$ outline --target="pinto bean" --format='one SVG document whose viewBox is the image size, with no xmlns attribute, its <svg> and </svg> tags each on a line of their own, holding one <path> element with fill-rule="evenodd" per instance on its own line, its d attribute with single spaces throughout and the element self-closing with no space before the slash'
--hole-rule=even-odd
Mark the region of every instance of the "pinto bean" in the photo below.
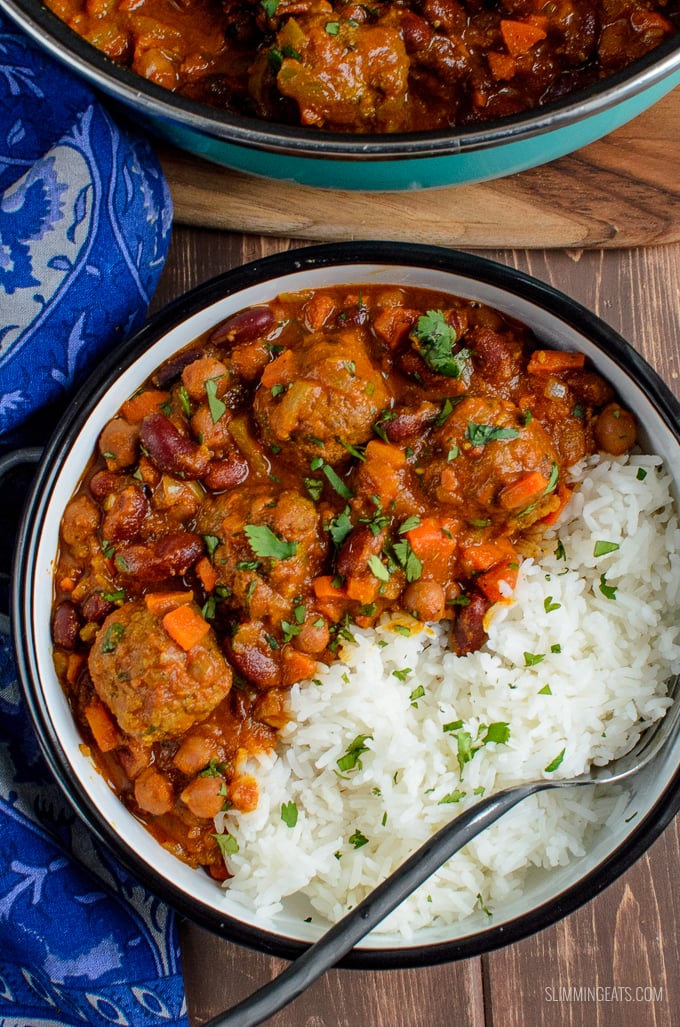
<svg viewBox="0 0 680 1027">
<path fill-rule="evenodd" d="M 634 415 L 614 402 L 607 405 L 596 419 L 594 429 L 595 438 L 598 445 L 604 451 L 613 455 L 621 455 L 626 452 L 635 444 L 637 435 L 637 427 Z"/>
<path fill-rule="evenodd" d="M 141 488 L 135 485 L 128 485 L 115 495 L 114 501 L 111 507 L 105 514 L 102 524 L 102 537 L 109 542 L 115 542 L 123 540 L 131 540 L 138 532 L 149 510 L 149 503 Z"/>
<path fill-rule="evenodd" d="M 234 346 L 241 343 L 253 341 L 267 332 L 273 324 L 274 316 L 269 307 L 263 306 L 248 309 L 240 312 L 227 319 L 213 329 L 208 338 L 208 342 L 218 346 L 227 344 Z"/>
<path fill-rule="evenodd" d="M 403 594 L 403 604 L 405 609 L 412 613 L 418 619 L 425 622 L 436 622 L 446 617 L 445 592 L 441 585 L 437 581 L 426 579 L 420 579 L 408 585 Z"/>
<path fill-rule="evenodd" d="M 141 809 L 153 815 L 161 815 L 170 811 L 174 804 L 174 795 L 171 783 L 166 776 L 149 766 L 136 779 L 134 785 L 135 799 Z"/>
<path fill-rule="evenodd" d="M 136 462 L 138 453 L 139 429 L 138 425 L 132 425 L 120 417 L 116 417 L 105 425 L 101 433 L 98 444 L 100 453 L 105 457 L 109 470 L 118 470 L 130 467 Z"/>
<path fill-rule="evenodd" d="M 141 426 L 141 440 L 153 463 L 161 470 L 169 473 L 182 475 L 186 478 L 201 478 L 207 470 L 210 457 L 207 447 L 197 444 L 182 434 L 172 421 L 166 415 L 153 413 L 145 418 Z"/>
<path fill-rule="evenodd" d="M 70 650 L 75 648 L 78 639 L 78 635 L 81 625 L 81 619 L 75 604 L 68 599 L 58 605 L 54 612 L 52 620 L 52 637 L 54 644 Z"/>
<path fill-rule="evenodd" d="M 178 532 L 167 535 L 152 543 L 146 544 L 126 544 L 116 547 L 114 562 L 119 573 L 129 579 L 130 586 L 133 586 L 136 580 L 157 583 L 172 577 L 183 575 L 204 553 L 204 544 L 200 536 L 186 532 Z"/>
</svg>

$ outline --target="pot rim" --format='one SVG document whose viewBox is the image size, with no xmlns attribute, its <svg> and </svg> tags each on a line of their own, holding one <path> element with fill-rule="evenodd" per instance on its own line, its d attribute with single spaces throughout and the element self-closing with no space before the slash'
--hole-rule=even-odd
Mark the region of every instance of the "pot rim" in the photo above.
<svg viewBox="0 0 680 1027">
<path fill-rule="evenodd" d="M 27 32 L 41 47 L 113 98 L 152 117 L 175 122 L 196 133 L 256 150 L 308 158 L 362 161 L 383 161 L 454 155 L 527 140 L 568 126 L 616 107 L 657 84 L 680 69 L 680 34 L 675 35 L 623 70 L 548 105 L 477 126 L 414 133 L 368 134 L 321 132 L 313 128 L 273 124 L 211 108 L 171 92 L 122 67 L 81 38 L 38 0 L 0 0 L 0 8 Z"/>
<path fill-rule="evenodd" d="M 32 630 L 32 579 L 36 570 L 37 546 L 51 490 L 72 443 L 109 387 L 134 360 L 167 331 L 215 301 L 271 279 L 309 269 L 364 264 L 411 266 L 445 271 L 504 289 L 548 311 L 587 337 L 628 376 L 633 378 L 676 440 L 680 442 L 680 403 L 650 365 L 616 332 L 585 307 L 541 281 L 484 257 L 427 245 L 361 241 L 318 245 L 278 253 L 222 273 L 177 298 L 151 318 L 143 329 L 105 359 L 78 391 L 45 449 L 24 510 L 17 537 L 12 582 L 11 619 L 20 681 L 42 752 L 60 787 L 79 815 L 128 870 L 158 896 L 189 919 L 227 939 L 284 958 L 293 958 L 309 947 L 306 943 L 262 930 L 192 899 L 143 859 L 118 834 L 88 798 L 87 791 L 73 775 L 69 760 L 58 738 L 40 682 Z M 338 966 L 350 968 L 385 969 L 432 965 L 475 956 L 523 939 L 570 914 L 610 885 L 648 849 L 680 809 L 680 766 L 661 794 L 624 840 L 584 876 L 548 900 L 509 921 L 451 941 L 391 948 L 354 949 Z"/>
</svg>

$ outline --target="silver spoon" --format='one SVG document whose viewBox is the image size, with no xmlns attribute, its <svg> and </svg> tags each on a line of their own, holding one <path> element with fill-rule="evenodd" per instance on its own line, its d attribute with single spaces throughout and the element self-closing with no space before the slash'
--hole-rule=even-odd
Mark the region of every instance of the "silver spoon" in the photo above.
<svg viewBox="0 0 680 1027">
<path fill-rule="evenodd" d="M 543 790 L 590 784 L 619 782 L 636 773 L 653 760 L 661 750 L 676 737 L 680 723 L 680 674 L 670 682 L 669 695 L 674 701 L 663 718 L 646 729 L 630 752 L 604 766 L 592 766 L 586 774 L 570 779 L 544 779 L 508 788 L 482 800 L 447 824 L 410 856 L 403 864 L 273 980 L 230 1009 L 209 1020 L 203 1027 L 255 1027 L 295 999 L 326 971 L 331 968 L 450 857 L 512 808 L 526 798 Z"/>
</svg>

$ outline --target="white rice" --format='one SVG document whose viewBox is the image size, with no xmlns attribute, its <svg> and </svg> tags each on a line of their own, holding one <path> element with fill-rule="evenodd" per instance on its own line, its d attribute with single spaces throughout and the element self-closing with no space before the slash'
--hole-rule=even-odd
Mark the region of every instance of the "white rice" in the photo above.
<svg viewBox="0 0 680 1027">
<path fill-rule="evenodd" d="M 644 726 L 664 715 L 666 680 L 680 665 L 677 611 L 680 587 L 680 532 L 670 493 L 670 479 L 656 457 L 637 455 L 614 459 L 590 458 L 571 473 L 581 481 L 559 524 L 544 541 L 541 555 L 523 562 L 513 600 L 493 607 L 485 649 L 462 658 L 448 651 L 445 627 L 429 628 L 405 616 L 388 620 L 373 630 L 352 629 L 353 641 L 344 643 L 337 663 L 319 669 L 318 679 L 293 687 L 290 698 L 291 723 L 283 730 L 277 753 L 246 764 L 261 789 L 258 809 L 246 814 L 231 810 L 216 820 L 236 838 L 239 851 L 228 857 L 230 895 L 244 905 L 273 917 L 286 896 L 301 891 L 319 916 L 335 921 L 459 810 L 508 785 L 545 776 L 569 777 L 584 772 L 591 762 L 604 764 L 628 749 Z M 378 928 L 411 938 L 420 926 L 458 921 L 520 893 L 530 867 L 558 867 L 584 854 L 589 830 L 613 814 L 614 799 L 584 789 L 544 793 L 526 800 L 454 857 Z M 460 770 L 457 732 L 443 727 L 459 721 L 473 739 L 485 736 L 487 724 L 508 724 L 508 741 L 482 744 Z M 341 774 L 337 762 L 360 734 L 368 736 L 356 767 Z M 595 541 L 615 542 L 619 548 L 603 556 L 593 556 Z M 282 805 L 293 803 L 298 821 L 291 828 L 282 817 Z M 546 771 L 563 754 L 558 768 Z"/>
</svg>

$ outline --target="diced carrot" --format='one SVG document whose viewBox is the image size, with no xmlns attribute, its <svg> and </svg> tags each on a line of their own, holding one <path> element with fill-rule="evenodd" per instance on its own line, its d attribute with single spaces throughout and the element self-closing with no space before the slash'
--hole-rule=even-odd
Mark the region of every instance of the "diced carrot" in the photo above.
<svg viewBox="0 0 680 1027">
<path fill-rule="evenodd" d="M 59 587 L 62 591 L 67 592 L 72 592 L 76 586 L 76 582 L 70 577 L 63 577 L 59 583 Z"/>
<path fill-rule="evenodd" d="M 518 561 L 498 563 L 477 577 L 476 582 L 478 587 L 491 602 L 498 602 L 507 598 L 507 589 L 503 592 L 502 585 L 507 585 L 511 591 L 516 587 L 518 575 Z"/>
<path fill-rule="evenodd" d="M 406 456 L 403 450 L 398 447 L 376 439 L 374 439 L 368 442 L 365 452 L 366 461 L 373 461 L 386 464 L 397 469 L 404 467 L 406 463 Z"/>
<path fill-rule="evenodd" d="M 465 547 L 462 551 L 462 556 L 464 567 L 468 573 L 474 573 L 485 572 L 495 565 L 501 563 L 513 562 L 517 560 L 517 556 L 515 548 L 510 540 L 503 536 L 495 540 L 481 543 L 477 545 Z"/>
<path fill-rule="evenodd" d="M 306 325 L 312 331 L 317 331 L 324 325 L 328 318 L 335 308 L 335 303 L 329 294 L 321 293 L 314 293 L 312 297 L 306 302 L 303 308 L 303 314 Z"/>
<path fill-rule="evenodd" d="M 271 388 L 275 385 L 284 385 L 289 384 L 293 377 L 295 368 L 295 355 L 292 349 L 287 349 L 266 366 L 263 371 L 261 378 L 262 385 L 267 388 Z"/>
<path fill-rule="evenodd" d="M 335 584 L 335 577 L 331 575 L 323 575 L 313 579 L 312 584 L 315 594 L 318 599 L 328 599 L 341 600 L 345 598 L 346 594 L 344 588 Z"/>
<path fill-rule="evenodd" d="M 545 517 L 541 518 L 541 523 L 547 526 L 551 526 L 555 524 L 571 497 L 573 491 L 560 483 L 556 491 L 557 495 L 558 503 L 554 509 L 548 513 Z"/>
<path fill-rule="evenodd" d="M 66 675 L 67 682 L 72 685 L 76 684 L 78 678 L 85 662 L 85 658 L 83 654 L 75 653 L 70 653 L 68 657 Z"/>
<path fill-rule="evenodd" d="M 155 389 L 146 389 L 126 401 L 121 408 L 121 413 L 124 419 L 130 423 L 140 423 L 149 413 L 157 413 L 161 405 L 167 402 L 170 394 L 166 391 Z"/>
<path fill-rule="evenodd" d="M 375 332 L 390 348 L 394 348 L 401 342 L 411 329 L 414 323 L 415 317 L 414 312 L 399 306 L 390 306 L 384 308 L 377 313 L 373 321 L 373 328 Z"/>
<path fill-rule="evenodd" d="M 456 541 L 452 534 L 446 527 L 441 520 L 435 517 L 425 517 L 420 524 L 406 532 L 406 537 L 413 551 L 423 565 L 423 572 L 435 575 L 438 569 L 446 569 L 450 558 L 456 547 Z"/>
<path fill-rule="evenodd" d="M 537 471 L 532 471 L 503 488 L 499 496 L 499 502 L 502 508 L 507 511 L 521 511 L 543 496 L 549 484 L 549 480 L 541 473 Z"/>
<path fill-rule="evenodd" d="M 194 595 L 192 591 L 178 591 L 174 592 L 169 592 L 147 593 L 144 598 L 145 604 L 150 611 L 162 616 L 178 606 L 185 605 L 193 601 Z"/>
<path fill-rule="evenodd" d="M 210 626 L 194 606 L 186 605 L 180 605 L 166 614 L 162 619 L 163 626 L 172 639 L 187 652 L 200 642 L 210 632 Z"/>
<path fill-rule="evenodd" d="M 284 686 L 289 686 L 306 679 L 314 677 L 317 672 L 317 662 L 312 656 L 297 650 L 291 645 L 284 645 L 282 652 L 282 679 Z"/>
<path fill-rule="evenodd" d="M 522 55 L 537 43 L 546 38 L 545 30 L 529 22 L 505 19 L 501 19 L 500 26 L 502 36 L 509 53 L 514 57 Z"/>
<path fill-rule="evenodd" d="M 491 73 L 496 81 L 504 81 L 512 79 L 517 71 L 517 64 L 515 59 L 512 55 L 499 53 L 491 51 L 486 55 Z"/>
<path fill-rule="evenodd" d="M 379 593 L 380 583 L 373 575 L 357 575 L 348 577 L 345 584 L 346 595 L 350 599 L 365 604 L 373 602 Z"/>
<path fill-rule="evenodd" d="M 206 592 L 209 593 L 213 591 L 219 579 L 218 573 L 215 567 L 207 556 L 200 559 L 196 565 L 196 571 Z"/>
<path fill-rule="evenodd" d="M 101 701 L 94 699 L 85 708 L 84 713 L 98 748 L 102 752 L 107 752 L 117 747 L 122 739 L 111 716 Z"/>
<path fill-rule="evenodd" d="M 528 372 L 532 374 L 558 374 L 563 372 L 582 369 L 585 364 L 585 357 L 583 353 L 554 350 L 536 350 L 532 354 L 527 367 Z"/>
<path fill-rule="evenodd" d="M 259 790 L 257 781 L 252 775 L 246 774 L 237 774 L 232 780 L 228 787 L 228 798 L 231 804 L 239 810 L 243 812 L 250 812 L 257 808 L 259 800 Z"/>
</svg>

